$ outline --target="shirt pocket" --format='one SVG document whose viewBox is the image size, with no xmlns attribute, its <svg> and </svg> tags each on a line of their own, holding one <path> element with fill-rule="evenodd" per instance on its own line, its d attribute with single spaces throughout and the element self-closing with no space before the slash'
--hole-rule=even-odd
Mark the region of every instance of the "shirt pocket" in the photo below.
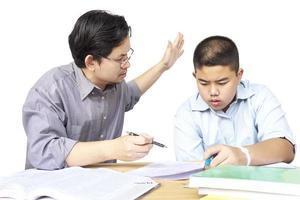
<svg viewBox="0 0 300 200">
<path fill-rule="evenodd" d="M 81 124 L 79 125 L 77 124 L 71 125 L 71 132 L 68 134 L 70 138 L 71 138 L 78 141 L 95 141 L 99 140 L 100 135 L 103 134 L 104 128 L 102 122 L 101 124 L 101 120 L 85 120 L 81 126 Z"/>
</svg>

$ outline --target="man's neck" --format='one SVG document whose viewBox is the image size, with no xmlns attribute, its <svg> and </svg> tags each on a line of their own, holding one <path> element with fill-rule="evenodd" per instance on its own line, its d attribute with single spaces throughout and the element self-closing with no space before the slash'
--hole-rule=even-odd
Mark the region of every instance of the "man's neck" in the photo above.
<svg viewBox="0 0 300 200">
<path fill-rule="evenodd" d="M 87 79 L 92 83 L 98 87 L 99 89 L 104 90 L 108 84 L 106 81 L 98 81 L 100 80 L 96 78 L 93 72 L 92 72 L 85 68 L 83 68 L 81 69 L 83 73 L 86 78 Z"/>
</svg>

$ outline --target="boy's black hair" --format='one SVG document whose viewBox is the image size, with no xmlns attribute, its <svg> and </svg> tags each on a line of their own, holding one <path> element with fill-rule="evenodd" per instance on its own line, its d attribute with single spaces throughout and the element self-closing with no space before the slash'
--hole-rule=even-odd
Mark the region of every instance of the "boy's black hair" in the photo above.
<svg viewBox="0 0 300 200">
<path fill-rule="evenodd" d="M 222 36 L 212 36 L 205 39 L 199 43 L 195 49 L 193 59 L 194 67 L 195 71 L 196 69 L 200 69 L 204 66 L 214 66 L 219 65 L 228 66 L 233 70 L 238 73 L 239 67 L 239 57 L 238 50 L 234 42 L 230 39 L 226 37 Z"/>
</svg>

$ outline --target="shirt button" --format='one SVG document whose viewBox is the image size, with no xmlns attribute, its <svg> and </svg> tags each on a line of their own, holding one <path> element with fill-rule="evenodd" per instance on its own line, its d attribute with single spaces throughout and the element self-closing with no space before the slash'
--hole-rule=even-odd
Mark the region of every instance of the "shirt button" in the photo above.
<svg viewBox="0 0 300 200">
<path fill-rule="evenodd" d="M 100 98 L 103 100 L 106 98 L 103 96 Z"/>
<path fill-rule="evenodd" d="M 103 139 L 104 137 L 103 133 L 102 135 L 101 133 L 100 138 Z"/>
<path fill-rule="evenodd" d="M 103 118 L 105 121 L 107 117 L 105 116 Z"/>
<path fill-rule="evenodd" d="M 92 95 L 96 94 L 94 93 L 96 92 L 92 92 Z"/>
</svg>

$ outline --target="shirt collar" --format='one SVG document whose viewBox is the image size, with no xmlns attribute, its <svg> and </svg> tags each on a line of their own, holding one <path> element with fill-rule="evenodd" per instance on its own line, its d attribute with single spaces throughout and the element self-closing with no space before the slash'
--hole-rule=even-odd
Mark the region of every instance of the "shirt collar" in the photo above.
<svg viewBox="0 0 300 200">
<path fill-rule="evenodd" d="M 256 93 L 250 88 L 246 86 L 248 85 L 243 81 L 241 81 L 237 88 L 237 100 L 241 99 L 242 100 L 248 99 L 250 97 Z M 204 101 L 199 93 L 199 91 L 196 96 L 192 98 L 191 107 L 192 111 L 205 111 L 209 109 L 211 109 L 210 108 L 206 102 Z"/>
<path fill-rule="evenodd" d="M 73 63 L 73 68 L 75 72 L 75 76 L 77 85 L 78 86 L 81 98 L 81 100 L 84 100 L 92 91 L 96 90 L 100 93 L 104 93 L 113 92 L 115 89 L 116 91 L 116 84 L 108 85 L 105 89 L 104 91 L 100 88 L 95 85 L 86 78 L 81 68 L 77 67 L 75 63 Z"/>
<path fill-rule="evenodd" d="M 81 100 L 83 100 L 91 93 L 95 86 L 87 79 L 81 69 L 82 68 L 77 67 L 75 63 L 73 63 L 73 67 L 75 74 L 76 82 L 79 89 L 80 94 L 81 98 Z"/>
<path fill-rule="evenodd" d="M 241 99 L 242 100 L 247 99 L 255 94 L 255 91 L 248 87 L 247 86 L 247 82 L 243 81 L 242 80 L 238 86 L 237 91 L 237 100 Z"/>
</svg>

